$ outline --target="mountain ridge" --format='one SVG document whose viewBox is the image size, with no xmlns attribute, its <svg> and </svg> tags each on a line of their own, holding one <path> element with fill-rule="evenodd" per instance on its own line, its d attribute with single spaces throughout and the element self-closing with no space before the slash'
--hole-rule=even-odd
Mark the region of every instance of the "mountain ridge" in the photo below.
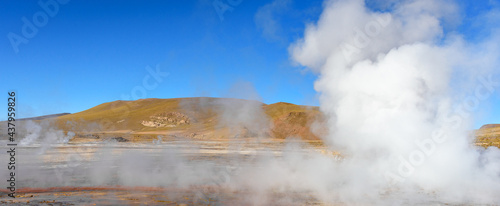
<svg viewBox="0 0 500 206">
<path fill-rule="evenodd" d="M 319 107 L 315 106 L 296 105 L 291 103 L 281 102 L 267 104 L 254 100 L 249 100 L 229 98 L 195 97 L 188 98 L 173 98 L 167 99 L 151 98 L 127 101 L 121 100 L 103 103 L 77 113 L 63 113 L 22 119 L 38 122 L 48 122 L 51 126 L 64 131 L 65 133 L 72 132 L 76 134 L 72 141 L 93 141 L 97 139 L 116 138 L 135 141 L 152 141 L 160 135 L 168 139 L 168 137 L 208 140 L 217 139 L 228 139 L 236 137 L 243 138 L 260 138 L 283 139 L 290 137 L 295 137 L 303 140 L 320 141 L 320 137 L 327 134 L 326 117 L 319 111 Z M 500 124 L 487 124 L 474 132 L 476 139 L 476 144 L 484 147 L 491 146 L 500 147 Z"/>
<path fill-rule="evenodd" d="M 225 139 L 233 137 L 267 137 L 281 139 L 289 137 L 296 137 L 307 140 L 319 140 L 318 135 L 311 131 L 310 126 L 324 119 L 318 107 L 298 105 L 281 102 L 270 104 L 266 104 L 258 101 L 228 98 L 193 97 L 191 98 L 153 99 L 143 99 L 131 101 L 120 100 L 101 104 L 83 111 L 58 117 L 53 119 L 55 126 L 61 130 L 84 134 L 95 133 L 113 133 L 132 136 L 149 135 L 175 135 L 198 139 Z"/>
</svg>

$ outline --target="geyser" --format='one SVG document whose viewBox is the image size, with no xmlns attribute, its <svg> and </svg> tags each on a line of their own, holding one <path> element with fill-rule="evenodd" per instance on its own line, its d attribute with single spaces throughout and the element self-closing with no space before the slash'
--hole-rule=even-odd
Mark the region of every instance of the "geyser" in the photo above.
<svg viewBox="0 0 500 206">
<path fill-rule="evenodd" d="M 307 27 L 303 38 L 291 46 L 290 50 L 293 60 L 319 74 L 314 88 L 320 93 L 320 109 L 330 117 L 328 124 L 332 132 L 324 139 L 347 156 L 338 171 L 331 171 L 331 184 L 345 201 L 390 200 L 384 197 L 393 195 L 410 202 L 434 200 L 456 203 L 500 203 L 500 151 L 495 146 L 485 150 L 473 147 L 470 124 L 475 110 L 499 88 L 500 82 L 494 77 L 499 64 L 498 30 L 492 29 L 490 35 L 479 42 L 471 42 L 452 27 L 459 21 L 458 6 L 450 1 L 431 0 L 398 2 L 383 11 L 374 11 L 367 8 L 362 0 L 334 0 L 325 2 L 323 12 L 317 23 Z M 444 25 L 450 27 L 445 31 Z"/>
</svg>

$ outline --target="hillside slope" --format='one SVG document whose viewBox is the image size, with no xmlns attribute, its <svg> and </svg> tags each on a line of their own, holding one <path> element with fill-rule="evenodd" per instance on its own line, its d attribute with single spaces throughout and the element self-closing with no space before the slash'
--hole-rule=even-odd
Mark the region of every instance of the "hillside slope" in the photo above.
<svg viewBox="0 0 500 206">
<path fill-rule="evenodd" d="M 475 135 L 476 133 L 476 141 L 478 145 L 485 147 L 491 146 L 495 146 L 500 148 L 500 124 L 486 124 L 488 125 L 483 125 L 480 129 L 476 130 Z"/>
<path fill-rule="evenodd" d="M 117 101 L 105 103 L 81 112 L 58 117 L 51 120 L 53 125 L 60 129 L 77 133 L 77 137 L 98 137 L 89 134 L 111 134 L 133 140 L 149 139 L 156 135 L 173 136 L 200 139 L 222 139 L 234 137 L 266 137 L 282 139 L 289 137 L 296 137 L 308 140 L 319 140 L 318 136 L 310 129 L 323 119 L 318 107 L 302 106 L 283 102 L 267 105 L 258 101 L 224 98 L 209 98 L 201 97 L 199 98 L 150 99 L 144 99 L 133 101 Z"/>
</svg>

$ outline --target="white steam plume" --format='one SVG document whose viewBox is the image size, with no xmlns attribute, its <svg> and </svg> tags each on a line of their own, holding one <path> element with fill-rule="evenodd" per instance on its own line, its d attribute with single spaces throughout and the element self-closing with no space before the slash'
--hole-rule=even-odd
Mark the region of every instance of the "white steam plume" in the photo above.
<svg viewBox="0 0 500 206">
<path fill-rule="evenodd" d="M 293 60 L 320 74 L 314 88 L 320 93 L 321 110 L 330 117 L 328 124 L 332 132 L 324 139 L 334 147 L 348 156 L 339 170 L 331 171 L 332 181 L 344 201 L 360 201 L 367 198 L 380 200 L 386 194 L 399 194 L 402 199 L 411 200 L 422 194 L 431 199 L 448 202 L 500 203 L 500 151 L 494 147 L 483 150 L 474 147 L 469 130 L 473 111 L 497 89 L 500 83 L 493 76 L 499 64 L 499 44 L 498 31 L 493 30 L 490 38 L 478 43 L 468 42 L 456 32 L 444 32 L 443 25 L 458 23 L 457 6 L 450 1 L 429 0 L 419 1 L 402 1 L 386 12 L 371 11 L 362 0 L 337 0 L 325 2 L 323 14 L 315 25 L 308 25 L 303 38 L 289 48 Z"/>
</svg>

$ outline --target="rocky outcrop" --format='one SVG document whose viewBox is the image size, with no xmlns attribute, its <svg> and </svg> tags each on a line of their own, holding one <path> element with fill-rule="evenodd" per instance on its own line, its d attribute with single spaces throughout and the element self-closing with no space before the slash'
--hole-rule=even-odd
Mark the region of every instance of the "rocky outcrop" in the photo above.
<svg viewBox="0 0 500 206">
<path fill-rule="evenodd" d="M 191 124 L 193 120 L 188 116 L 182 113 L 178 112 L 164 112 L 162 113 L 150 116 L 150 120 L 144 120 L 140 123 L 144 126 L 149 127 L 153 127 L 157 128 L 162 127 L 176 127 L 180 125 L 186 125 Z"/>
</svg>

